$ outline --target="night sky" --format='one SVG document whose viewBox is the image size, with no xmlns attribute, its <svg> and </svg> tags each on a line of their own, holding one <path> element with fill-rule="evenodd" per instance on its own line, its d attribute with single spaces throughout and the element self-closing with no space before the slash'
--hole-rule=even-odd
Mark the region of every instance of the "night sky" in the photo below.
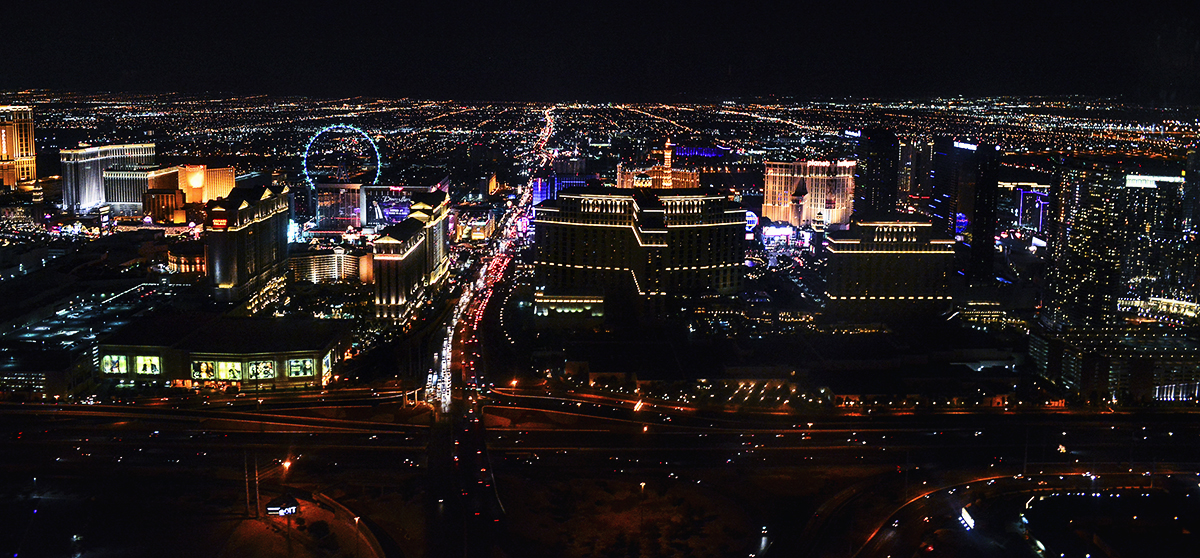
<svg viewBox="0 0 1200 558">
<path fill-rule="evenodd" d="M 0 89 L 39 88 L 139 91 L 220 91 L 343 97 L 359 95 L 490 100 L 687 101 L 758 95 L 810 97 L 1035 94 L 1125 95 L 1131 100 L 1153 104 L 1200 103 L 1200 2 L 937 2 L 570 2 L 507 1 L 359 2 L 335 0 L 320 3 L 93 1 L 85 3 L 21 0 L 21 6 L 5 11 Z"/>
</svg>

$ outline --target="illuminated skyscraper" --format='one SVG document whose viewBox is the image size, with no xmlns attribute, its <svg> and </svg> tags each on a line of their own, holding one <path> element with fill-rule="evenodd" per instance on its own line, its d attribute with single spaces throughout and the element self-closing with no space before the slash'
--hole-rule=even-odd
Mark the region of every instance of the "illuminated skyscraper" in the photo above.
<svg viewBox="0 0 1200 558">
<path fill-rule="evenodd" d="M 1123 170 L 1112 165 L 1092 161 L 1070 160 L 1061 165 L 1056 175 L 1051 195 L 1051 213 L 1048 225 L 1050 256 L 1041 320 L 1052 329 L 1092 328 L 1112 325 L 1116 319 L 1116 302 L 1121 289 L 1123 239 L 1119 202 L 1124 179 Z"/>
<path fill-rule="evenodd" d="M 1051 257 L 1042 321 L 1055 330 L 1116 325 L 1120 320 L 1117 313 L 1118 300 L 1126 307 L 1177 305 L 1197 302 L 1196 286 L 1198 244 L 1194 234 L 1187 230 L 1185 177 L 1179 174 L 1154 176 L 1128 173 L 1118 166 L 1089 161 L 1069 160 L 1059 171 L 1051 197 L 1052 209 L 1049 225 Z"/>
<path fill-rule="evenodd" d="M 1184 228 L 1188 231 L 1200 231 L 1200 149 L 1188 149 L 1185 165 L 1184 205 L 1186 222 Z"/>
<path fill-rule="evenodd" d="M 959 251 L 958 266 L 969 282 L 987 282 L 993 280 L 993 265 L 999 195 L 999 152 L 997 146 L 986 144 L 973 144 L 942 137 L 934 141 L 932 192 L 929 208 L 934 224 L 962 243 Z"/>
<path fill-rule="evenodd" d="M 855 177 L 855 189 L 854 214 L 856 219 L 869 219 L 884 218 L 896 211 L 899 174 L 899 162 L 900 148 L 896 135 L 888 129 L 873 128 L 862 130 L 859 137 L 858 156 Z"/>
<path fill-rule="evenodd" d="M 1131 174 L 1126 176 L 1119 201 L 1120 208 L 1117 225 L 1126 237 L 1122 255 L 1121 276 L 1122 288 L 1121 297 L 1144 300 L 1154 297 L 1190 301 L 1196 301 L 1194 282 L 1194 254 L 1196 242 L 1186 232 L 1185 198 L 1184 177 L 1180 175 L 1168 176 L 1154 176 Z"/>
<path fill-rule="evenodd" d="M 0 188 L 10 190 L 20 183 L 36 180 L 36 154 L 32 111 L 31 107 L 17 106 L 0 106 Z"/>
<path fill-rule="evenodd" d="M 179 186 L 184 192 L 188 203 L 205 203 L 228 195 L 235 185 L 235 172 L 233 168 L 209 168 L 203 165 L 180 165 L 179 170 Z"/>
<path fill-rule="evenodd" d="M 930 216 L 928 205 L 932 188 L 930 183 L 932 170 L 933 142 L 927 139 L 919 137 L 911 137 L 906 139 L 902 150 L 902 161 L 908 181 L 902 185 L 902 189 L 906 190 L 907 198 L 901 204 L 916 212 Z"/>
<path fill-rule="evenodd" d="M 763 213 L 771 221 L 790 223 L 794 226 L 818 226 L 822 224 L 835 229 L 845 228 L 850 221 L 854 202 L 856 161 L 799 161 L 790 163 L 766 162 L 765 170 Z"/>
<path fill-rule="evenodd" d="M 388 320 L 403 321 L 410 317 L 415 303 L 421 299 L 422 294 L 442 281 L 449 269 L 449 198 L 446 192 L 435 189 L 429 192 L 411 193 L 412 203 L 409 218 L 380 230 L 380 237 L 374 242 L 373 268 L 376 318 Z"/>
<path fill-rule="evenodd" d="M 129 167 L 119 166 L 103 171 L 102 176 L 106 203 L 111 206 L 112 214 L 120 216 L 142 216 L 144 196 L 149 190 L 179 190 L 178 167 L 133 166 Z"/>
<path fill-rule="evenodd" d="M 718 193 L 705 190 L 629 190 L 614 188 L 573 188 L 560 192 L 556 200 L 548 200 L 536 207 L 536 254 L 534 263 L 536 280 L 535 314 L 543 318 L 555 313 L 578 312 L 577 304 L 594 302 L 610 309 L 643 305 L 643 309 L 653 308 L 667 294 L 733 294 L 740 290 L 744 272 L 745 210 Z"/>
<path fill-rule="evenodd" d="M 151 166 L 155 164 L 155 145 L 150 143 L 87 147 L 76 149 L 65 149 L 60 152 L 63 181 L 63 209 L 70 212 L 79 213 L 97 207 L 106 203 L 103 178 L 104 171 L 114 167 L 133 166 Z"/>
<path fill-rule="evenodd" d="M 246 313 L 252 314 L 261 310 L 274 300 L 282 290 L 287 265 L 288 247 L 287 231 L 290 213 L 290 193 L 286 185 L 252 186 L 236 186 L 227 197 L 207 202 L 206 268 L 219 302 L 242 302 Z"/>
</svg>

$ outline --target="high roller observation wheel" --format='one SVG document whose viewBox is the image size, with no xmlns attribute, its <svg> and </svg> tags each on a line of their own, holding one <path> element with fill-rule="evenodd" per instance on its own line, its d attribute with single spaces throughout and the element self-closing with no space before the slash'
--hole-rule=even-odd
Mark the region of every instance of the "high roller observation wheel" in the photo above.
<svg viewBox="0 0 1200 558">
<path fill-rule="evenodd" d="M 372 184 L 378 184 L 381 170 L 381 160 L 379 148 L 373 139 L 364 131 L 356 126 L 348 124 L 335 124 L 324 127 L 313 135 L 308 142 L 303 157 L 303 162 L 302 167 L 305 179 L 310 188 L 314 186 L 312 177 L 309 172 L 309 166 L 308 161 L 310 152 L 312 147 L 320 136 L 328 132 L 335 131 L 347 131 L 356 133 L 366 139 L 371 146 L 375 157 L 375 174 Z"/>
</svg>

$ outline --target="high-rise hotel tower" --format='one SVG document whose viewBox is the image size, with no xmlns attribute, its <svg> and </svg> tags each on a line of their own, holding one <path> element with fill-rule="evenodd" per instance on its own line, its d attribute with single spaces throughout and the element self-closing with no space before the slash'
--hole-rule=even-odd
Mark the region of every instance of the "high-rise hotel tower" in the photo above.
<svg viewBox="0 0 1200 558">
<path fill-rule="evenodd" d="M 23 106 L 0 106 L 0 189 L 12 190 L 18 183 L 36 180 L 36 155 L 32 114 L 32 108 Z"/>
<path fill-rule="evenodd" d="M 151 143 L 86 147 L 62 150 L 60 154 L 63 180 L 63 209 L 70 212 L 79 213 L 104 204 L 106 200 L 103 176 L 105 171 L 117 167 L 150 166 L 155 164 L 155 145 Z"/>
</svg>

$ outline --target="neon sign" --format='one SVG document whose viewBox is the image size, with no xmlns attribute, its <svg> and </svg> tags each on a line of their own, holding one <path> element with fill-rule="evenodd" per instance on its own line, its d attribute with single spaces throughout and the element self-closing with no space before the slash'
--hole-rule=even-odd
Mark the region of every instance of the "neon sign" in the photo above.
<svg viewBox="0 0 1200 558">
<path fill-rule="evenodd" d="M 747 210 L 746 213 L 746 231 L 748 232 L 752 231 L 757 226 L 759 222 L 759 218 L 754 212 Z"/>
</svg>

